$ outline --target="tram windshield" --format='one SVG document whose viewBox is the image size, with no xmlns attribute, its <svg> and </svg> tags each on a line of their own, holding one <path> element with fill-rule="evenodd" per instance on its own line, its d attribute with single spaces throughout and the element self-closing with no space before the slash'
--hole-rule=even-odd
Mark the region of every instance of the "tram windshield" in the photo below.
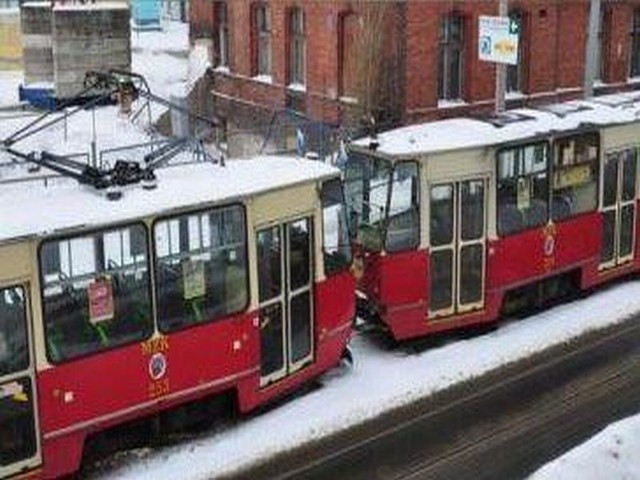
<svg viewBox="0 0 640 480">
<path fill-rule="evenodd" d="M 415 162 L 399 162 L 394 165 L 387 161 L 356 152 L 351 152 L 345 168 L 345 176 L 344 187 L 350 226 L 352 235 L 366 250 L 375 251 L 384 249 L 388 251 L 397 251 L 416 248 L 419 242 L 419 205 L 418 168 Z"/>
</svg>

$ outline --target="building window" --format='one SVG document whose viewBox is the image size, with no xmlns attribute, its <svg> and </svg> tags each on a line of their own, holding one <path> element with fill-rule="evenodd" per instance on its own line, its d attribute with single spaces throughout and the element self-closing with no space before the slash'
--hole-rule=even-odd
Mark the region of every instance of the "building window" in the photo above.
<svg viewBox="0 0 640 480">
<path fill-rule="evenodd" d="M 360 29 L 360 17 L 354 13 L 347 13 L 340 16 L 339 25 L 339 75 L 340 79 L 339 86 L 340 96 L 353 99 L 357 99 L 357 61 L 359 57 L 357 53 L 357 40 Z"/>
<path fill-rule="evenodd" d="M 271 20 L 270 11 L 267 5 L 259 4 L 254 8 L 255 35 L 256 43 L 255 47 L 256 53 L 256 61 L 255 70 L 257 75 L 271 75 Z"/>
<path fill-rule="evenodd" d="M 515 65 L 507 65 L 507 79 L 506 88 L 507 92 L 523 92 L 524 74 L 524 41 L 524 18 L 522 13 L 518 11 L 509 13 L 510 20 L 518 25 L 519 38 L 518 47 L 518 63 Z"/>
<path fill-rule="evenodd" d="M 608 44 L 609 38 L 609 11 L 605 5 L 601 4 L 599 23 L 598 26 L 595 64 L 596 68 L 595 75 L 595 80 L 600 81 L 604 81 L 606 77 Z"/>
<path fill-rule="evenodd" d="M 289 38 L 290 42 L 289 61 L 289 84 L 305 85 L 305 79 L 306 60 L 305 43 L 305 18 L 302 8 L 295 8 L 290 12 L 289 19 Z"/>
<path fill-rule="evenodd" d="M 449 100 L 460 99 L 462 95 L 463 51 L 463 28 L 464 20 L 461 15 L 454 13 L 443 18 L 440 25 L 439 39 L 438 92 L 438 98 L 442 100 Z"/>
<path fill-rule="evenodd" d="M 631 35 L 631 54 L 630 77 L 636 77 L 640 76 L 640 9 L 635 9 L 633 15 L 633 23 Z"/>
<path fill-rule="evenodd" d="M 217 67 L 228 67 L 229 63 L 229 39 L 228 16 L 227 3 L 224 1 L 218 1 L 214 3 L 215 24 L 214 35 L 214 43 L 217 56 L 215 63 Z"/>
</svg>

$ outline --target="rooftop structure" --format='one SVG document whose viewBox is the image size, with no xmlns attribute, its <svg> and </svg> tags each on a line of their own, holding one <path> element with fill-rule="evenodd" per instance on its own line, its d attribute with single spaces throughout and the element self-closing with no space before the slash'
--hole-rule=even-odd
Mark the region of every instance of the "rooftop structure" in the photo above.
<svg viewBox="0 0 640 480">
<path fill-rule="evenodd" d="M 21 5 L 24 57 L 25 82 L 27 86 L 50 87 L 57 98 L 69 98 L 82 90 L 85 73 L 89 70 L 105 70 L 111 68 L 129 70 L 131 66 L 130 25 L 130 14 L 127 1 L 61 2 L 26 2 Z"/>
</svg>

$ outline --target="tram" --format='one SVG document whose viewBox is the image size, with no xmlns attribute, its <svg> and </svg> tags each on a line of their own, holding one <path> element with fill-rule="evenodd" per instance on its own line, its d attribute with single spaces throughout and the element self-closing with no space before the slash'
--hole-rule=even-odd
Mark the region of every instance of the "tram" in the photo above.
<svg viewBox="0 0 640 480">
<path fill-rule="evenodd" d="M 247 412 L 305 383 L 339 363 L 350 339 L 355 308 L 354 289 L 339 170 L 319 161 L 272 156 L 229 162 L 224 166 L 207 163 L 158 169 L 155 173 L 157 186 L 151 190 L 129 184 L 120 199 L 111 201 L 91 187 L 67 181 L 1 187 L 0 195 L 0 479 L 16 475 L 52 479 L 73 473 L 79 468 L 86 439 L 100 431 L 186 403 L 220 394 L 231 394 L 240 412 Z"/>
<path fill-rule="evenodd" d="M 358 284 L 363 314 L 387 328 L 395 339 L 401 340 L 476 324 L 496 322 L 501 312 L 509 312 L 557 298 L 574 289 L 586 289 L 640 269 L 640 253 L 638 243 L 638 150 L 640 146 L 640 95 L 636 92 L 575 101 L 532 109 L 520 109 L 485 118 L 445 120 L 405 127 L 352 143 L 343 185 L 363 272 Z"/>
</svg>

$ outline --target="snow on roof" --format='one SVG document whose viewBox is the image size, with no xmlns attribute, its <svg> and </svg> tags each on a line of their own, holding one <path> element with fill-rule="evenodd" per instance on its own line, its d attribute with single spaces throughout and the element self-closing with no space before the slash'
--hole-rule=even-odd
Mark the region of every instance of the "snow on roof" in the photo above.
<svg viewBox="0 0 640 480">
<path fill-rule="evenodd" d="M 170 211 L 204 203 L 217 203 L 228 202 L 287 186 L 339 176 L 339 169 L 321 162 L 288 157 L 267 156 L 246 160 L 229 161 L 225 167 L 206 163 L 177 166 L 157 170 L 158 184 L 156 190 L 143 190 L 139 184 L 127 189 L 119 201 L 110 201 L 90 187 L 81 186 L 71 181 L 45 187 L 42 182 L 32 182 L 18 186 L 0 186 L 0 242 L 21 237 L 42 235 L 77 227 L 87 227 L 138 219 L 148 215 Z"/>
<path fill-rule="evenodd" d="M 50 8 L 52 3 L 48 0 L 44 0 L 46 1 L 32 1 L 21 3 L 21 8 Z"/>
<path fill-rule="evenodd" d="M 497 126 L 490 122 L 494 119 L 456 118 L 407 126 L 379 134 L 377 152 L 387 156 L 407 157 L 432 153 L 489 146 L 526 139 L 540 135 L 574 130 L 585 124 L 603 125 L 620 124 L 636 121 L 640 116 L 640 91 L 594 98 L 590 101 L 578 100 L 534 109 L 522 108 L 508 111 L 500 117 L 506 121 L 503 125 Z M 369 143 L 368 137 L 352 142 L 357 147 L 367 147 Z M 513 117 L 521 117 L 515 121 Z"/>
<path fill-rule="evenodd" d="M 59 11 L 65 10 L 67 11 L 74 10 L 78 11 L 91 10 L 110 10 L 119 9 L 128 10 L 129 6 L 127 2 L 119 1 L 99 1 L 95 3 L 58 3 L 54 4 L 54 10 Z"/>
</svg>

